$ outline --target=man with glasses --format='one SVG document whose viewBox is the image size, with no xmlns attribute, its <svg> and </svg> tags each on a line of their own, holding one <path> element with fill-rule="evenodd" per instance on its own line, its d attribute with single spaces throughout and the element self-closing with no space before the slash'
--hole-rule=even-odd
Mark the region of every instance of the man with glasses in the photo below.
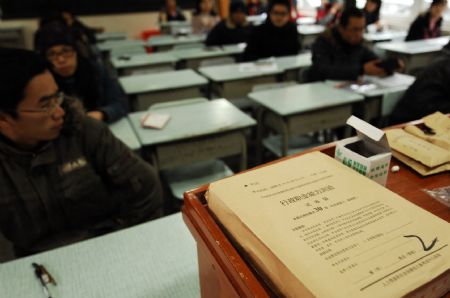
<svg viewBox="0 0 450 298">
<path fill-rule="evenodd" d="M 115 138 L 104 124 L 84 115 L 77 110 L 73 100 L 64 96 L 60 91 L 45 63 L 39 55 L 30 51 L 15 49 L 0 49 L 0 167 L 0 231 L 13 244 L 16 256 L 24 256 L 89 238 L 161 216 L 162 196 L 161 186 L 156 171 L 132 153 L 125 145 Z"/>
<path fill-rule="evenodd" d="M 359 76 L 363 75 L 386 76 L 386 71 L 381 67 L 377 65 L 380 61 L 374 53 L 363 45 L 363 36 L 365 28 L 365 17 L 362 10 L 355 8 L 349 8 L 343 12 L 338 25 L 326 31 L 316 39 L 312 47 L 312 60 L 313 64 L 309 74 L 309 79 L 314 81 L 330 79 L 339 80 L 357 80 Z"/>
<path fill-rule="evenodd" d="M 268 17 L 265 23 L 253 29 L 244 53 L 244 60 L 249 61 L 265 58 L 292 55 L 297 55 L 301 47 L 300 46 L 296 24 L 290 21 L 290 0 L 273 0 L 269 2 L 268 9 Z"/>
</svg>

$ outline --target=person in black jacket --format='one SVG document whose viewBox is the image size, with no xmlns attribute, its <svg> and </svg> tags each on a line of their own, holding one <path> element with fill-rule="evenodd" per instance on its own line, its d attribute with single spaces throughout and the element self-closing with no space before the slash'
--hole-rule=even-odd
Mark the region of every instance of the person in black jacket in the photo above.
<svg viewBox="0 0 450 298">
<path fill-rule="evenodd" d="M 309 79 L 313 81 L 330 79 L 337 80 L 357 80 L 359 76 L 364 74 L 378 76 L 382 76 L 386 75 L 385 70 L 377 65 L 380 61 L 374 53 L 363 45 L 363 35 L 365 28 L 365 20 L 363 11 L 353 7 L 344 11 L 341 17 L 339 25 L 325 31 L 322 35 L 317 38 L 312 47 L 312 66 L 309 73 Z"/>
<path fill-rule="evenodd" d="M 166 5 L 162 8 L 161 9 L 159 16 L 159 22 L 184 21 L 186 21 L 186 17 L 184 15 L 182 11 L 177 5 L 176 0 L 166 0 Z"/>
<path fill-rule="evenodd" d="M 296 55 L 300 50 L 300 42 L 298 36 L 296 24 L 289 21 L 290 7 L 290 0 L 274 0 L 269 2 L 268 10 L 269 16 L 265 23 L 255 28 L 252 32 L 249 39 L 248 44 L 244 53 L 244 60 L 249 61 L 275 56 L 275 57 L 279 56 Z"/>
<path fill-rule="evenodd" d="M 435 61 L 430 65 L 424 69 L 422 73 L 416 78 L 415 82 L 411 85 L 397 104 L 392 113 L 390 119 L 391 124 L 395 124 L 407 122 L 421 118 L 437 111 L 444 113 L 450 113 L 450 56 L 448 53 L 445 58 L 439 59 Z"/>
<path fill-rule="evenodd" d="M 82 114 L 75 107 L 72 101 L 59 92 L 57 84 L 46 67 L 46 62 L 36 53 L 24 49 L 0 49 L 0 133 L 0 232 L 13 244 L 16 256 L 25 256 L 97 236 L 162 216 L 162 188 L 156 171 L 113 136 L 106 125 Z"/>
<path fill-rule="evenodd" d="M 40 29 L 40 37 L 37 43 L 37 50 L 45 57 L 49 64 L 52 72 L 61 90 L 68 95 L 76 97 L 81 100 L 88 116 L 103 121 L 110 123 L 115 121 L 126 115 L 128 106 L 126 97 L 122 90 L 116 81 L 112 79 L 106 70 L 102 65 L 96 63 L 85 59 L 79 54 L 74 44 L 73 36 L 61 26 L 50 25 Z"/>
<path fill-rule="evenodd" d="M 373 24 L 375 24 L 379 29 L 380 25 L 379 23 L 380 17 L 380 13 L 382 2 L 381 0 L 367 0 L 363 10 L 365 15 L 366 22 L 366 26 Z"/>
<path fill-rule="evenodd" d="M 419 15 L 410 26 L 408 33 L 405 39 L 407 41 L 424 39 L 440 37 L 441 35 L 442 16 L 444 12 L 447 8 L 447 0 L 433 0 L 428 11 Z"/>
<path fill-rule="evenodd" d="M 246 20 L 246 8 L 244 3 L 240 0 L 234 0 L 230 3 L 229 16 L 227 19 L 222 21 L 215 26 L 209 33 L 205 42 L 207 46 L 213 46 L 220 45 L 235 44 L 247 42 L 251 31 L 252 27 Z"/>
</svg>

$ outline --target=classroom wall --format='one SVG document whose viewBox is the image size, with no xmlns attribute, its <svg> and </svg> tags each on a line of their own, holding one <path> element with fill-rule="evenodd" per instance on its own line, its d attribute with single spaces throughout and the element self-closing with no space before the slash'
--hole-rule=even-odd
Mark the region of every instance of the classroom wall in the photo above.
<svg viewBox="0 0 450 298">
<path fill-rule="evenodd" d="M 158 12 L 147 12 L 143 13 L 132 13 L 112 15 L 84 16 L 79 17 L 82 22 L 91 27 L 102 27 L 107 31 L 115 31 L 126 32 L 130 38 L 139 38 L 141 32 L 147 29 L 153 29 L 158 28 Z M 8 20 L 0 21 L 0 26 L 25 26 L 25 43 L 27 48 L 32 48 L 33 40 L 33 35 L 37 28 L 38 20 L 36 19 L 25 19 L 21 20 Z M 185 11 L 186 18 L 190 19 L 191 13 L 190 11 Z"/>
</svg>

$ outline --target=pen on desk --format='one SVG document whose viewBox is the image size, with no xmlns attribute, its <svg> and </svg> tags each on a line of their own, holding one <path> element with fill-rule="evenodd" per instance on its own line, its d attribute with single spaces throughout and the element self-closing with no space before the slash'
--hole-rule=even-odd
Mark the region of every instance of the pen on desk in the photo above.
<svg viewBox="0 0 450 298">
<path fill-rule="evenodd" d="M 47 298 L 52 298 L 52 297 L 47 286 L 48 283 L 52 283 L 52 284 L 56 285 L 56 281 L 53 278 L 48 272 L 43 265 L 40 265 L 36 263 L 31 263 L 34 268 L 34 272 L 36 276 L 39 280 L 41 284 L 43 291 Z"/>
</svg>

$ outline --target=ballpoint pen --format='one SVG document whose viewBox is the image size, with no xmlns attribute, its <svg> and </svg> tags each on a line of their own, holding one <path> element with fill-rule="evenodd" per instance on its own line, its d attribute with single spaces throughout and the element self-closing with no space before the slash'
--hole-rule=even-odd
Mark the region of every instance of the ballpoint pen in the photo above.
<svg viewBox="0 0 450 298">
<path fill-rule="evenodd" d="M 32 263 L 33 268 L 34 266 L 34 271 L 36 276 L 39 280 L 41 284 L 43 291 L 47 298 L 52 298 L 52 297 L 47 286 L 48 283 L 52 283 L 52 284 L 56 285 L 56 281 L 53 278 L 48 272 L 43 265 L 40 265 L 36 263 Z"/>
</svg>

